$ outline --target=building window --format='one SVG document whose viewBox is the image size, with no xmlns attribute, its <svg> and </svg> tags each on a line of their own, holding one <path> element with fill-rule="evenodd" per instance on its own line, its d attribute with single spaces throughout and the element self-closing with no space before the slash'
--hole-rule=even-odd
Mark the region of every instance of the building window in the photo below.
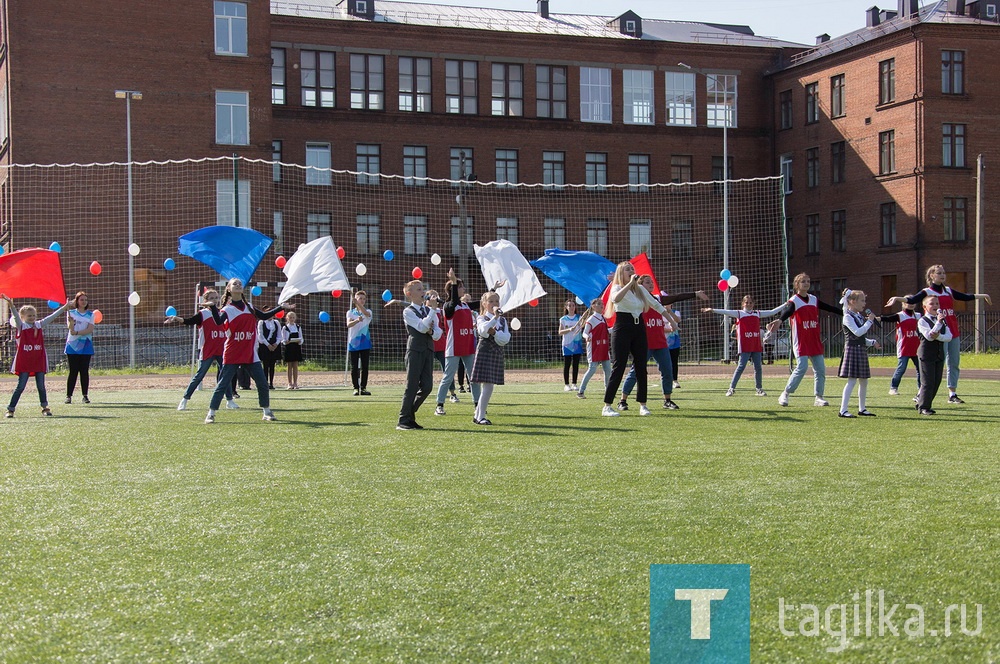
<svg viewBox="0 0 1000 664">
<path fill-rule="evenodd" d="M 408 255 L 427 254 L 427 216 L 408 215 L 404 217 L 404 253 Z"/>
<path fill-rule="evenodd" d="M 947 167 L 962 168 L 966 167 L 966 152 L 965 135 L 966 125 L 962 124 L 943 124 L 943 166 Z"/>
<path fill-rule="evenodd" d="M 473 217 L 469 216 L 466 217 L 464 227 L 459 216 L 453 216 L 451 219 L 451 243 L 453 255 L 470 255 L 474 254 Z"/>
<path fill-rule="evenodd" d="M 380 162 L 380 145 L 366 144 L 358 144 L 356 147 L 356 158 L 357 184 L 362 185 L 378 185 L 380 181 L 379 174 L 381 169 Z"/>
<path fill-rule="evenodd" d="M 306 143 L 306 185 L 328 186 L 332 184 L 331 161 L 331 147 L 329 143 Z"/>
<path fill-rule="evenodd" d="M 848 280 L 845 278 L 835 278 L 832 280 L 833 290 L 834 293 L 843 293 L 848 286 Z"/>
<path fill-rule="evenodd" d="M 567 69 L 564 67 L 544 65 L 537 65 L 536 70 L 536 91 L 537 117 L 544 118 L 565 119 L 567 115 Z"/>
<path fill-rule="evenodd" d="M 672 223 L 671 238 L 672 257 L 674 261 L 681 261 L 690 260 L 693 256 L 693 225 L 691 221 L 676 221 Z"/>
<path fill-rule="evenodd" d="M 335 107 L 335 54 L 331 52 L 304 50 L 300 52 L 301 87 L 302 106 L 330 108 Z"/>
<path fill-rule="evenodd" d="M 886 247 L 896 246 L 897 243 L 896 230 L 896 203 L 892 202 L 888 203 L 884 203 L 880 205 L 880 234 L 881 246 Z"/>
<path fill-rule="evenodd" d="M 495 153 L 495 168 L 496 176 L 495 181 L 498 183 L 504 183 L 511 185 L 518 183 L 518 154 L 517 150 L 498 149 Z"/>
<path fill-rule="evenodd" d="M 819 148 L 808 148 L 806 152 L 807 178 L 807 188 L 813 188 L 819 185 L 820 170 L 819 163 Z"/>
<path fill-rule="evenodd" d="M 692 155 L 671 155 L 671 182 L 676 183 L 691 182 L 693 177 Z"/>
<path fill-rule="evenodd" d="M 544 248 L 566 248 L 565 237 L 565 219 L 561 218 L 544 218 Z"/>
<path fill-rule="evenodd" d="M 966 228 L 966 221 L 967 199 L 963 198 L 945 197 L 944 202 L 943 216 L 944 222 L 944 241 L 964 241 L 967 239 Z"/>
<path fill-rule="evenodd" d="M 846 210 L 838 210 L 832 212 L 831 218 L 832 224 L 832 250 L 835 252 L 845 252 L 847 247 L 846 234 Z"/>
<path fill-rule="evenodd" d="M 518 117 L 523 115 L 523 67 L 519 64 L 509 64 L 493 63 L 492 68 L 492 85 L 491 94 L 492 102 L 491 111 L 493 116 L 507 116 Z"/>
<path fill-rule="evenodd" d="M 496 239 L 500 240 L 505 239 L 509 241 L 514 245 L 518 245 L 518 219 L 515 217 L 498 217 L 496 220 L 497 228 Z"/>
<path fill-rule="evenodd" d="M 666 124 L 680 126 L 694 126 L 696 121 L 695 114 L 695 89 L 696 83 L 695 74 L 684 72 L 665 72 L 666 86 Z"/>
<path fill-rule="evenodd" d="M 783 179 L 783 194 L 791 194 L 793 190 L 793 169 L 792 171 L 793 162 L 791 156 L 782 156 L 780 159 L 780 174 Z"/>
<path fill-rule="evenodd" d="M 734 158 L 733 156 L 728 156 L 728 173 L 723 171 L 723 156 L 713 156 L 711 165 L 712 171 L 712 181 L 721 181 L 725 179 L 734 180 L 733 172 Z"/>
<path fill-rule="evenodd" d="M 565 152 L 543 151 L 543 184 L 551 187 L 560 186 L 565 184 Z"/>
<path fill-rule="evenodd" d="M 247 6 L 241 2 L 229 2 L 217 0 L 214 4 L 215 18 L 215 53 L 219 55 L 235 55 L 244 56 L 248 54 Z"/>
<path fill-rule="evenodd" d="M 331 215 L 327 213 L 307 213 L 306 241 L 309 242 L 331 234 Z"/>
<path fill-rule="evenodd" d="M 608 224 L 607 220 L 601 219 L 587 219 L 587 250 L 601 255 L 606 255 L 608 248 Z"/>
<path fill-rule="evenodd" d="M 890 103 L 895 101 L 895 62 L 893 58 L 879 63 L 879 104 L 883 104 Z"/>
<path fill-rule="evenodd" d="M 413 112 L 431 112 L 431 58 L 399 57 L 399 83 L 398 102 L 400 111 Z"/>
<path fill-rule="evenodd" d="M 738 122 L 737 111 L 737 75 L 707 75 L 707 122 L 708 126 L 736 128 Z"/>
<path fill-rule="evenodd" d="M 791 90 L 780 92 L 779 97 L 780 119 L 780 129 L 791 129 L 793 125 L 793 115 L 792 92 Z"/>
<path fill-rule="evenodd" d="M 805 123 L 810 124 L 818 122 L 819 118 L 819 92 L 818 83 L 815 82 L 805 85 L 806 105 L 806 114 Z"/>
<path fill-rule="evenodd" d="M 942 93 L 946 94 L 961 95 L 965 94 L 964 85 L 964 52 L 946 50 L 942 52 Z"/>
<path fill-rule="evenodd" d="M 271 79 L 272 104 L 277 105 L 283 105 L 287 103 L 286 90 L 286 51 L 282 48 L 271 48 L 272 63 L 271 72 Z"/>
<path fill-rule="evenodd" d="M 427 185 L 427 148 L 424 146 L 403 146 L 403 164 L 404 186 L 417 186 L 422 187 Z"/>
<path fill-rule="evenodd" d="M 358 214 L 356 217 L 357 239 L 357 250 L 358 254 L 365 255 L 377 254 L 379 251 L 379 218 L 377 215 L 365 214 Z"/>
<path fill-rule="evenodd" d="M 831 179 L 832 183 L 841 183 L 845 181 L 846 177 L 846 141 L 839 141 L 831 144 Z"/>
<path fill-rule="evenodd" d="M 654 124 L 653 77 L 653 71 L 647 70 L 631 70 L 625 69 L 623 73 L 623 86 L 624 120 L 625 124 Z"/>
<path fill-rule="evenodd" d="M 234 183 L 232 179 L 216 180 L 217 208 L 217 225 L 234 226 L 242 228 L 250 228 L 250 182 L 246 180 L 238 180 L 238 209 L 234 194 Z"/>
<path fill-rule="evenodd" d="M 581 121 L 585 122 L 606 123 L 611 123 L 611 70 L 606 68 L 580 67 L 580 87 Z"/>
<path fill-rule="evenodd" d="M 450 149 L 450 179 L 455 182 L 474 180 L 473 152 L 473 148 L 467 148 L 459 147 Z M 456 183 L 452 186 L 458 186 Z"/>
<path fill-rule="evenodd" d="M 830 109 L 831 117 L 842 117 L 846 114 L 845 105 L 845 75 L 841 74 L 831 78 L 831 102 Z"/>
<path fill-rule="evenodd" d="M 272 182 L 282 182 L 282 141 L 278 140 L 272 140 Z"/>
<path fill-rule="evenodd" d="M 894 142 L 894 129 L 879 133 L 879 148 L 880 152 L 879 171 L 881 175 L 893 173 L 896 171 Z"/>
<path fill-rule="evenodd" d="M 351 80 L 351 109 L 378 110 L 384 109 L 384 56 L 380 55 L 356 54 L 350 54 Z"/>
<path fill-rule="evenodd" d="M 629 178 L 629 191 L 645 193 L 649 191 L 648 185 L 650 181 L 650 175 L 649 168 L 650 156 L 646 154 L 629 154 L 628 158 Z"/>
<path fill-rule="evenodd" d="M 478 70 L 476 61 L 446 60 L 446 113 L 474 115 L 478 114 Z"/>
<path fill-rule="evenodd" d="M 216 91 L 216 143 L 224 145 L 249 145 L 249 93 L 234 91 Z"/>
<path fill-rule="evenodd" d="M 602 191 L 607 184 L 607 153 L 586 153 L 586 184 L 591 190 Z"/>
<path fill-rule="evenodd" d="M 645 219 L 633 219 L 629 221 L 630 256 L 635 256 L 642 253 L 650 254 L 651 248 L 651 220 Z"/>
<path fill-rule="evenodd" d="M 806 236 L 807 242 L 806 255 L 818 255 L 820 250 L 819 235 L 819 214 L 806 215 Z"/>
</svg>

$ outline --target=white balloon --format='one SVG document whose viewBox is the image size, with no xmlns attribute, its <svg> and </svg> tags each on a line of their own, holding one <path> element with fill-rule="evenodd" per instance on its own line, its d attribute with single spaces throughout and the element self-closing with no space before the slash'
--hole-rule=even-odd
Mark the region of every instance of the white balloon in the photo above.
<svg viewBox="0 0 1000 664">
<path fill-rule="evenodd" d="M 367 272 L 367 267 L 363 263 L 359 263 L 356 267 L 355 270 L 358 276 L 364 276 Z"/>
<path fill-rule="evenodd" d="M 515 331 L 521 330 L 521 321 L 515 317 L 510 322 L 510 328 Z"/>
<path fill-rule="evenodd" d="M 581 298 L 577 297 L 575 297 L 575 303 L 578 305 L 582 305 L 584 304 Z"/>
<path fill-rule="evenodd" d="M 435 253 L 431 255 L 430 259 L 432 264 L 435 265 L 440 265 L 442 261 L 441 257 L 437 254 Z"/>
<path fill-rule="evenodd" d="M 135 307 L 139 304 L 141 299 L 139 294 L 133 290 L 128 297 L 128 302 L 131 306 Z"/>
<path fill-rule="evenodd" d="M 727 282 L 730 288 L 736 288 L 741 280 L 735 275 L 733 275 L 728 278 Z"/>
<path fill-rule="evenodd" d="M 128 252 L 132 257 L 139 255 L 140 251 L 139 244 L 133 243 L 128 246 Z"/>
</svg>

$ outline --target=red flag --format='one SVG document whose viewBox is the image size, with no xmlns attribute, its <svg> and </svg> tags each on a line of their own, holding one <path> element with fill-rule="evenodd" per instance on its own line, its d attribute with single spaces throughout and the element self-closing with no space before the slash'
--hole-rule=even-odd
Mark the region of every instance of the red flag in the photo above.
<svg viewBox="0 0 1000 664">
<path fill-rule="evenodd" d="M 654 288 L 653 293 L 654 297 L 658 297 L 660 290 L 659 286 L 651 267 L 648 257 L 645 253 L 642 253 L 629 260 L 635 269 L 637 275 L 642 276 L 647 274 L 652 278 Z M 608 301 L 610 296 L 610 292 L 613 281 L 611 282 L 602 295 L 602 299 L 606 307 Z M 607 323 L 609 328 L 614 326 L 615 315 L 613 314 L 607 318 Z"/>
<path fill-rule="evenodd" d="M 0 292 L 12 298 L 36 298 L 53 301 L 63 304 L 67 301 L 66 292 L 58 253 L 49 249 L 31 248 L 0 255 Z"/>
</svg>

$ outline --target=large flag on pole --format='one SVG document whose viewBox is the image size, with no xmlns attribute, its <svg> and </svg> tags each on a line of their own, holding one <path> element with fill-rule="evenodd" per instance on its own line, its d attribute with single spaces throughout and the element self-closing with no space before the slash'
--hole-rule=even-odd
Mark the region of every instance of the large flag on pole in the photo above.
<svg viewBox="0 0 1000 664">
<path fill-rule="evenodd" d="M 301 246 L 287 261 L 283 271 L 288 279 L 278 299 L 279 304 L 285 302 L 295 295 L 338 290 L 349 290 L 351 286 L 338 256 L 331 237 L 326 235 Z"/>
<path fill-rule="evenodd" d="M 616 265 L 601 255 L 587 251 L 567 251 L 560 249 L 545 249 L 544 256 L 530 262 L 530 264 L 575 295 L 588 307 L 593 299 L 601 297 L 609 282 L 609 278 L 615 271 Z"/>
<path fill-rule="evenodd" d="M 67 300 L 66 291 L 58 252 L 46 249 L 30 248 L 16 251 L 0 256 L 0 292 L 11 298 L 37 298 L 53 301 L 63 305 Z"/>
<path fill-rule="evenodd" d="M 501 311 L 510 311 L 546 294 L 527 260 L 513 243 L 504 239 L 493 241 L 483 246 L 474 245 L 474 250 L 488 288 L 492 288 L 497 281 L 506 281 L 505 286 L 498 291 Z"/>
<path fill-rule="evenodd" d="M 225 279 L 239 278 L 245 285 L 249 282 L 272 243 L 272 239 L 252 229 L 218 225 L 205 227 L 182 236 L 178 239 L 178 253 L 192 258 L 214 269 Z"/>
</svg>

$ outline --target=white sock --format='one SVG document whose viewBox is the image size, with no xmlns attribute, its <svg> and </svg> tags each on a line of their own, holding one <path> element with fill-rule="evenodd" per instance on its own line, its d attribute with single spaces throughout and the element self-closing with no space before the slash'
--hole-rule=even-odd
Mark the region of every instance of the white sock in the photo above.
<svg viewBox="0 0 1000 664">
<path fill-rule="evenodd" d="M 849 378 L 844 388 L 842 395 L 842 400 L 840 410 L 840 412 L 844 413 L 848 412 L 849 399 L 857 380 L 856 378 Z"/>
<path fill-rule="evenodd" d="M 475 412 L 475 419 L 480 420 L 485 419 L 489 401 L 491 397 L 495 385 L 490 383 L 482 383 L 480 390 L 480 397 Z"/>
<path fill-rule="evenodd" d="M 866 395 L 867 389 L 868 379 L 859 379 L 859 390 L 858 394 L 859 404 L 859 412 L 862 412 L 866 410 Z"/>
</svg>

